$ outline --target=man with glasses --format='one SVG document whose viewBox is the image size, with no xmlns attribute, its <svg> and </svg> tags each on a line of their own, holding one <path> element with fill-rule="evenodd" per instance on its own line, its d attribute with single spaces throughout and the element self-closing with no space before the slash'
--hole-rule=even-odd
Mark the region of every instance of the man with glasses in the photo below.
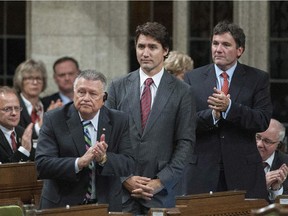
<svg viewBox="0 0 288 216">
<path fill-rule="evenodd" d="M 2 86 L 4 87 L 0 87 L 0 163 L 7 163 L 18 162 L 23 161 L 34 160 L 35 150 L 32 145 L 32 131 L 33 125 L 31 122 L 26 129 L 18 125 L 20 118 L 20 112 L 22 111 L 17 94 L 15 90 L 6 86 Z"/>
<path fill-rule="evenodd" d="M 258 150 L 262 158 L 263 162 L 264 170 L 266 174 L 266 180 L 267 188 L 269 192 L 269 198 L 271 201 L 275 200 L 276 196 L 283 194 L 288 194 L 288 182 L 287 178 L 288 172 L 288 155 L 276 149 L 285 138 L 285 128 L 280 122 L 275 119 L 271 119 L 269 127 L 266 131 L 256 134 L 256 141 Z"/>
</svg>

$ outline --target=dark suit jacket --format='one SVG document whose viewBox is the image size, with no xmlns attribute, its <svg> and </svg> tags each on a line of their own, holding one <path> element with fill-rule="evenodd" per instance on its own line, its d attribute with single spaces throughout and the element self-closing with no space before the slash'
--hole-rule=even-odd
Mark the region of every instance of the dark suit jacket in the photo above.
<svg viewBox="0 0 288 216">
<path fill-rule="evenodd" d="M 42 103 L 43 103 L 44 111 L 47 111 L 47 109 L 49 106 L 52 100 L 55 102 L 59 99 L 61 99 L 60 94 L 59 96 L 59 92 L 55 93 L 51 95 L 44 97 L 41 99 Z"/>
<path fill-rule="evenodd" d="M 272 111 L 269 89 L 269 75 L 263 71 L 238 63 L 231 81 L 229 91 L 232 103 L 231 107 L 226 119 L 222 119 L 214 126 L 212 115 L 212 110 L 208 108 L 207 98 L 213 93 L 213 89 L 216 85 L 216 76 L 213 63 L 196 69 L 190 72 L 185 75 L 185 81 L 190 84 L 196 95 L 197 117 L 196 141 L 195 151 L 193 155 L 189 180 L 188 193 L 192 194 L 199 193 L 206 193 L 210 191 L 216 191 L 219 175 L 220 162 L 223 162 L 224 169 L 228 190 L 247 190 L 246 197 L 259 198 L 267 198 L 267 192 L 261 157 L 257 149 L 255 141 L 255 133 L 266 130 L 269 124 Z"/>
<path fill-rule="evenodd" d="M 147 207 L 173 207 L 175 204 L 175 186 L 181 176 L 183 170 L 193 150 L 195 138 L 195 107 L 193 95 L 189 91 L 189 86 L 165 71 L 161 79 L 147 124 L 143 132 L 141 127 L 140 104 L 140 80 L 139 69 L 120 79 L 112 82 L 109 89 L 107 106 L 113 108 L 129 113 L 130 135 L 135 152 L 136 164 L 136 171 L 132 174 L 152 178 L 159 178 L 164 185 L 165 188 L 154 196 L 151 201 L 139 200 L 141 204 Z M 128 200 L 130 196 L 126 190 L 126 194 L 123 200 Z"/>
<path fill-rule="evenodd" d="M 0 132 L 0 162 L 3 163 L 8 163 L 28 161 L 34 161 L 35 153 L 35 149 L 33 148 L 31 149 L 30 156 L 28 157 L 24 154 L 19 151 L 13 152 L 10 146 L 8 141 L 5 136 L 1 129 Z M 18 126 L 15 128 L 17 147 L 21 146 L 21 139 L 24 132 L 24 128 L 20 127 L 22 126 Z M 32 139 L 31 142 L 32 144 Z"/>
<path fill-rule="evenodd" d="M 24 128 L 26 128 L 32 121 L 31 122 L 31 117 L 28 112 L 24 102 L 21 97 L 20 94 L 18 97 L 20 102 L 20 106 L 24 108 L 23 109 L 21 112 L 20 116 L 20 120 L 19 125 L 23 127 Z M 38 136 L 34 127 L 33 125 L 33 128 L 32 139 L 38 139 Z"/>
<path fill-rule="evenodd" d="M 44 183 L 40 203 L 40 208 L 62 207 L 68 205 L 76 205 L 82 203 L 85 197 L 89 182 L 89 167 L 82 169 L 77 175 L 75 172 L 75 161 L 77 157 L 83 156 L 86 151 L 83 129 L 78 112 L 75 108 L 73 102 L 62 107 L 45 113 L 44 118 L 44 124 L 42 125 L 37 147 L 35 161 L 40 179 L 44 179 Z M 109 203 L 109 211 L 122 211 L 121 200 L 122 184 L 121 186 L 120 176 L 130 175 L 134 168 L 134 163 L 132 147 L 129 137 L 129 125 L 128 116 L 121 112 L 107 109 L 106 107 L 102 107 L 100 112 L 97 137 L 100 138 L 101 134 L 105 133 L 105 140 L 108 145 L 107 156 L 107 161 L 103 168 L 96 163 L 96 188 L 97 198 L 99 203 Z"/>
<path fill-rule="evenodd" d="M 288 166 L 288 155 L 284 153 L 277 150 L 275 152 L 274 159 L 272 163 L 272 165 L 270 169 L 270 171 L 276 170 L 280 168 L 282 164 L 286 163 L 285 164 Z M 286 179 L 283 183 L 283 194 L 288 194 L 288 180 L 286 177 Z"/>
</svg>

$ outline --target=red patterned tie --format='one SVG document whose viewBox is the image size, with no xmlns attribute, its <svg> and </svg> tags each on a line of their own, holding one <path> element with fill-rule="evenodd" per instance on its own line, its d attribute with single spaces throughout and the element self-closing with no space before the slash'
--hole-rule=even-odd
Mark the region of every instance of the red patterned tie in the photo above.
<svg viewBox="0 0 288 216">
<path fill-rule="evenodd" d="M 229 77 L 227 73 L 225 71 L 221 73 L 221 75 L 223 78 L 224 79 L 223 84 L 221 90 L 222 91 L 226 94 L 224 95 L 227 95 L 229 90 L 229 84 L 228 77 Z"/>
<path fill-rule="evenodd" d="M 15 132 L 13 131 L 10 136 L 12 148 L 14 153 L 17 149 L 17 145 L 15 137 Z"/>
<path fill-rule="evenodd" d="M 152 100 L 150 86 L 153 82 L 153 79 L 151 78 L 147 78 L 144 83 L 145 85 L 144 89 L 142 93 L 141 100 L 141 115 L 142 129 L 144 130 L 150 112 L 151 106 L 151 102 Z"/>
<path fill-rule="evenodd" d="M 33 108 L 31 115 L 31 121 L 34 125 L 38 119 L 38 117 L 36 109 Z"/>
</svg>

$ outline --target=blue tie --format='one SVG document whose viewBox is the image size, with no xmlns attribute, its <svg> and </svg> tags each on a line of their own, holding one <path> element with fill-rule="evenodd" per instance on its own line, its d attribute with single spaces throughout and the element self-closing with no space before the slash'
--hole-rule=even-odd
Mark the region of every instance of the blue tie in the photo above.
<svg viewBox="0 0 288 216">
<path fill-rule="evenodd" d="M 85 143 L 86 150 L 87 150 L 92 146 L 91 141 L 91 136 L 89 132 L 88 128 L 91 123 L 91 121 L 83 121 L 82 123 L 84 131 L 84 135 Z M 92 189 L 92 171 L 94 167 L 94 163 L 92 161 L 89 165 L 89 183 L 88 188 L 86 194 L 86 199 L 91 199 Z"/>
</svg>

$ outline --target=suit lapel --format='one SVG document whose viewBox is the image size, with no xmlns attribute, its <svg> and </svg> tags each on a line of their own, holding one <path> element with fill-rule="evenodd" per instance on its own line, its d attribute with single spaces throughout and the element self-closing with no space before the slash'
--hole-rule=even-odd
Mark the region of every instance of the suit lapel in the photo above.
<svg viewBox="0 0 288 216">
<path fill-rule="evenodd" d="M 20 106 L 24 108 L 23 109 L 21 112 L 21 115 L 23 119 L 27 125 L 31 122 L 31 118 L 28 112 L 23 100 L 22 100 L 21 96 L 19 96 Z"/>
<path fill-rule="evenodd" d="M 78 152 L 80 156 L 84 155 L 86 151 L 84 137 L 83 129 L 79 115 L 77 111 L 74 106 L 75 105 L 71 105 L 69 108 L 68 114 L 67 125 L 69 130 L 74 141 L 74 143 Z"/>
<path fill-rule="evenodd" d="M 159 84 L 159 86 L 157 90 L 156 96 L 154 100 L 152 108 L 145 128 L 143 132 L 143 136 L 149 131 L 157 120 L 158 117 L 162 112 L 164 108 L 170 97 L 170 96 L 174 90 L 175 86 L 175 82 L 172 78 L 171 75 L 164 71 L 163 75 Z"/>
<path fill-rule="evenodd" d="M 110 119 L 108 114 L 108 110 L 107 108 L 103 106 L 100 111 L 99 119 L 98 123 L 97 134 L 97 140 L 100 141 L 100 138 L 102 134 L 105 134 L 105 141 L 108 145 L 111 135 L 111 133 L 112 127 L 110 123 Z"/>
<path fill-rule="evenodd" d="M 1 129 L 0 132 L 0 140 L 4 141 L 2 142 L 1 143 L 1 144 L 8 155 L 14 154 L 13 153 L 13 152 L 8 141 L 7 140 L 3 132 L 2 131 Z"/>
<path fill-rule="evenodd" d="M 279 154 L 276 150 L 275 153 L 271 168 L 270 167 L 271 172 L 273 170 L 280 169 L 278 168 L 282 165 L 283 161 L 280 160 Z"/>
<path fill-rule="evenodd" d="M 208 96 L 212 95 L 213 91 L 214 86 L 215 87 L 217 88 L 217 79 L 215 70 L 214 65 L 215 64 L 211 64 L 210 67 L 209 66 L 206 72 L 205 70 L 203 74 L 204 78 L 204 82 L 203 84 L 205 87 L 205 92 L 206 90 L 205 94 L 207 97 L 208 99 Z"/>
<path fill-rule="evenodd" d="M 243 69 L 240 63 L 238 62 L 232 78 L 231 83 L 229 89 L 229 94 L 231 95 L 231 99 L 233 99 L 233 101 L 236 101 L 239 94 L 241 90 L 245 83 L 245 76 L 246 72 Z"/>
<path fill-rule="evenodd" d="M 140 135 L 141 133 L 142 135 L 141 118 L 141 114 L 140 116 L 141 111 L 140 106 L 140 79 L 139 70 L 136 71 L 131 73 L 127 80 L 126 87 L 127 96 L 129 105 L 129 111 L 132 115 L 132 119 L 135 123 L 137 129 Z"/>
</svg>

